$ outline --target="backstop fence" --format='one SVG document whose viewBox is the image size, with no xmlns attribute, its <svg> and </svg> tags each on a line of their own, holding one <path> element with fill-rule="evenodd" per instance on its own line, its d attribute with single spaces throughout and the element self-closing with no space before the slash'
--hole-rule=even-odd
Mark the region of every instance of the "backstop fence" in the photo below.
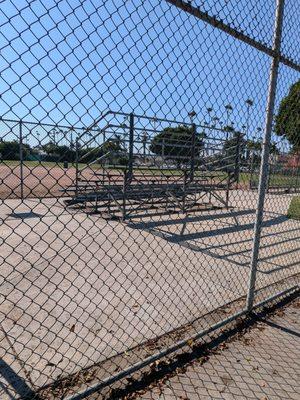
<svg viewBox="0 0 300 400">
<path fill-rule="evenodd" d="M 88 0 L 20 1 L 1 1 L 0 152 L 0 216 L 1 220 L 0 267 L 0 398 L 79 399 L 91 396 L 118 398 L 116 388 L 146 368 L 157 368 L 161 359 L 167 357 L 273 299 L 299 290 L 300 166 L 300 60 L 299 56 L 300 4 L 293 0 L 192 1 L 166 0 L 117 2 Z"/>
</svg>

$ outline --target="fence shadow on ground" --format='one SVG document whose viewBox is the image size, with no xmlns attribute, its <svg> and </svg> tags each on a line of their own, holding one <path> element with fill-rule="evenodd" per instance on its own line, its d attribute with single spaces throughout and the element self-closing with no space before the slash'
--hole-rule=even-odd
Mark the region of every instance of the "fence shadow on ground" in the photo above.
<svg viewBox="0 0 300 400">
<path fill-rule="evenodd" d="M 1 389 L 9 398 L 14 399 L 20 398 L 23 399 L 34 399 L 38 400 L 37 394 L 29 387 L 25 380 L 16 373 L 4 360 L 0 359 L 0 385 Z M 8 382 L 6 383 L 3 382 Z"/>
<path fill-rule="evenodd" d="M 152 221 L 130 221 L 129 226 L 134 229 L 144 230 L 160 238 L 189 249 L 195 252 L 199 252 L 219 260 L 225 260 L 236 266 L 249 268 L 251 256 L 251 246 L 253 241 L 253 237 L 234 238 L 230 238 L 230 244 L 234 249 L 229 248 L 229 242 L 223 239 L 228 235 L 234 235 L 241 232 L 248 232 L 251 236 L 254 226 L 255 209 L 247 209 L 245 210 L 229 210 L 212 214 L 196 215 L 186 215 L 177 219 Z M 269 248 L 269 254 L 260 257 L 259 261 L 271 267 L 267 269 L 259 268 L 257 270 L 263 274 L 269 274 L 293 267 L 298 264 L 296 262 L 286 263 L 282 265 L 271 260 L 299 251 L 300 247 L 295 247 L 281 253 L 279 245 L 289 242 L 291 238 L 282 237 L 283 234 L 286 235 L 297 232 L 299 228 L 292 226 L 287 229 L 281 229 L 288 220 L 286 216 L 273 213 L 262 225 L 262 240 L 261 251 Z M 224 222 L 224 226 L 215 228 L 213 224 L 214 219 L 215 220 Z M 207 223 L 208 224 L 198 231 L 193 224 Z M 175 232 L 163 229 L 167 227 L 175 227 Z M 213 240 L 219 238 L 215 243 L 204 241 L 211 238 Z M 270 238 L 272 237 L 272 242 L 264 243 L 264 239 Z M 240 222 L 239 217 L 247 218 L 246 222 Z M 272 228 L 272 232 L 264 231 L 264 228 Z M 291 239 L 295 240 L 300 239 L 298 236 Z"/>
</svg>

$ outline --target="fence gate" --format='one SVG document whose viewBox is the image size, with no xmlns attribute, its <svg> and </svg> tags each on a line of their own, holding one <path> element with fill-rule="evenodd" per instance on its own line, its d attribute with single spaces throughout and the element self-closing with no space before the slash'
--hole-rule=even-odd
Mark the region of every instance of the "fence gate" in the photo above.
<svg viewBox="0 0 300 400">
<path fill-rule="evenodd" d="M 299 235 L 300 201 L 298 196 L 300 159 L 299 155 L 300 75 L 299 36 L 300 3 L 291 0 L 151 1 L 130 0 L 125 2 L 88 0 L 30 1 L 3 0 L 0 13 L 1 51 L 0 104 L 0 399 L 82 399 L 96 392 L 100 398 L 119 398 L 116 389 L 123 379 L 178 350 L 269 300 L 299 289 Z"/>
</svg>

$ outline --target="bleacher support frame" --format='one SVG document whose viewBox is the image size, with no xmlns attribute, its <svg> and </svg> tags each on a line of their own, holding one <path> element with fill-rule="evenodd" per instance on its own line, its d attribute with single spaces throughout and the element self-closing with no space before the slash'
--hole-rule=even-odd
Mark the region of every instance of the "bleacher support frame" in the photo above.
<svg viewBox="0 0 300 400">
<path fill-rule="evenodd" d="M 227 140 L 223 137 L 205 137 L 202 142 L 201 157 L 196 155 L 196 140 L 199 129 L 205 129 L 211 133 L 216 132 L 220 135 L 228 136 L 228 132 L 219 128 L 178 121 L 174 121 L 118 112 L 108 111 L 77 138 L 76 143 L 76 165 L 75 184 L 65 190 L 72 195 L 65 203 L 69 206 L 81 205 L 103 214 L 111 218 L 118 218 L 124 221 L 142 211 L 147 213 L 160 210 L 168 213 L 173 212 L 191 212 L 208 206 L 214 207 L 213 200 L 217 202 L 218 206 L 229 207 L 229 195 L 231 188 L 239 182 L 240 146 L 242 136 L 241 132 L 236 132 L 236 141 L 230 151 L 234 154 L 228 155 L 224 154 L 224 145 Z M 150 121 L 156 121 L 162 126 L 170 125 L 175 126 L 184 126 L 191 130 L 191 143 L 174 143 L 174 147 L 186 148 L 188 156 L 158 156 L 148 151 L 147 157 L 152 161 L 147 165 L 138 165 L 137 160 L 141 155 L 138 147 L 141 143 L 139 139 L 139 134 L 142 129 L 141 120 L 148 126 Z M 101 132 L 105 132 L 112 139 L 122 129 L 126 131 L 122 139 L 127 156 L 127 162 L 125 166 L 118 165 L 109 161 L 113 154 L 108 153 L 97 158 L 97 150 L 101 150 L 103 143 L 82 155 L 80 150 L 85 146 L 86 148 L 97 139 L 97 133 L 84 142 L 84 136 L 101 123 L 105 125 Z M 95 148 L 95 159 L 81 167 L 83 160 L 94 151 Z M 162 128 L 155 128 L 150 130 L 153 137 L 161 132 Z M 128 125 L 116 122 L 120 116 L 129 121 Z M 143 143 L 143 157 L 145 162 L 145 143 Z M 207 145 L 204 141 L 212 142 L 214 145 Z M 208 195 L 208 202 L 203 201 Z"/>
</svg>

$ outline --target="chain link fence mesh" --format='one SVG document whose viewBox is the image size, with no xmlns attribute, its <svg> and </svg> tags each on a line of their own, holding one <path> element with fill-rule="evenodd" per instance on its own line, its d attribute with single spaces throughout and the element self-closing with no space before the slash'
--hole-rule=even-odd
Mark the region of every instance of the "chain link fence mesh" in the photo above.
<svg viewBox="0 0 300 400">
<path fill-rule="evenodd" d="M 1 221 L 0 290 L 0 388 L 1 398 L 74 398 L 100 385 L 100 389 L 167 354 L 190 339 L 250 310 L 252 305 L 299 286 L 299 233 L 300 203 L 298 195 L 300 183 L 299 130 L 300 99 L 299 76 L 299 7 L 292 1 L 221 1 L 97 1 L 93 0 L 1 1 L 0 22 L 1 43 L 0 110 L 0 215 Z M 281 26 L 277 6 L 285 6 L 282 24 L 281 53 L 274 37 L 275 20 Z M 278 77 L 269 78 L 277 61 L 279 65 Z M 265 121 L 274 115 L 271 131 Z M 263 164 L 263 146 L 270 153 Z M 274 99 L 269 87 L 277 84 Z M 257 210 L 259 197 L 265 200 Z"/>
<path fill-rule="evenodd" d="M 158 373 L 149 386 L 140 386 L 136 391 L 120 398 L 139 400 L 157 400 L 188 399 L 203 400 L 231 398 L 284 399 L 298 399 L 300 392 L 298 381 L 299 372 L 299 364 L 290 362 L 299 358 L 298 334 L 299 330 L 299 298 L 298 301 L 289 302 L 288 306 L 283 306 L 272 315 L 267 317 L 256 314 L 256 323 L 244 330 L 242 335 L 240 330 L 238 333 L 227 338 L 226 343 L 216 344 L 210 352 L 197 354 L 189 359 L 185 364 L 178 367 L 176 371 L 170 369 L 166 375 L 161 378 Z"/>
</svg>

